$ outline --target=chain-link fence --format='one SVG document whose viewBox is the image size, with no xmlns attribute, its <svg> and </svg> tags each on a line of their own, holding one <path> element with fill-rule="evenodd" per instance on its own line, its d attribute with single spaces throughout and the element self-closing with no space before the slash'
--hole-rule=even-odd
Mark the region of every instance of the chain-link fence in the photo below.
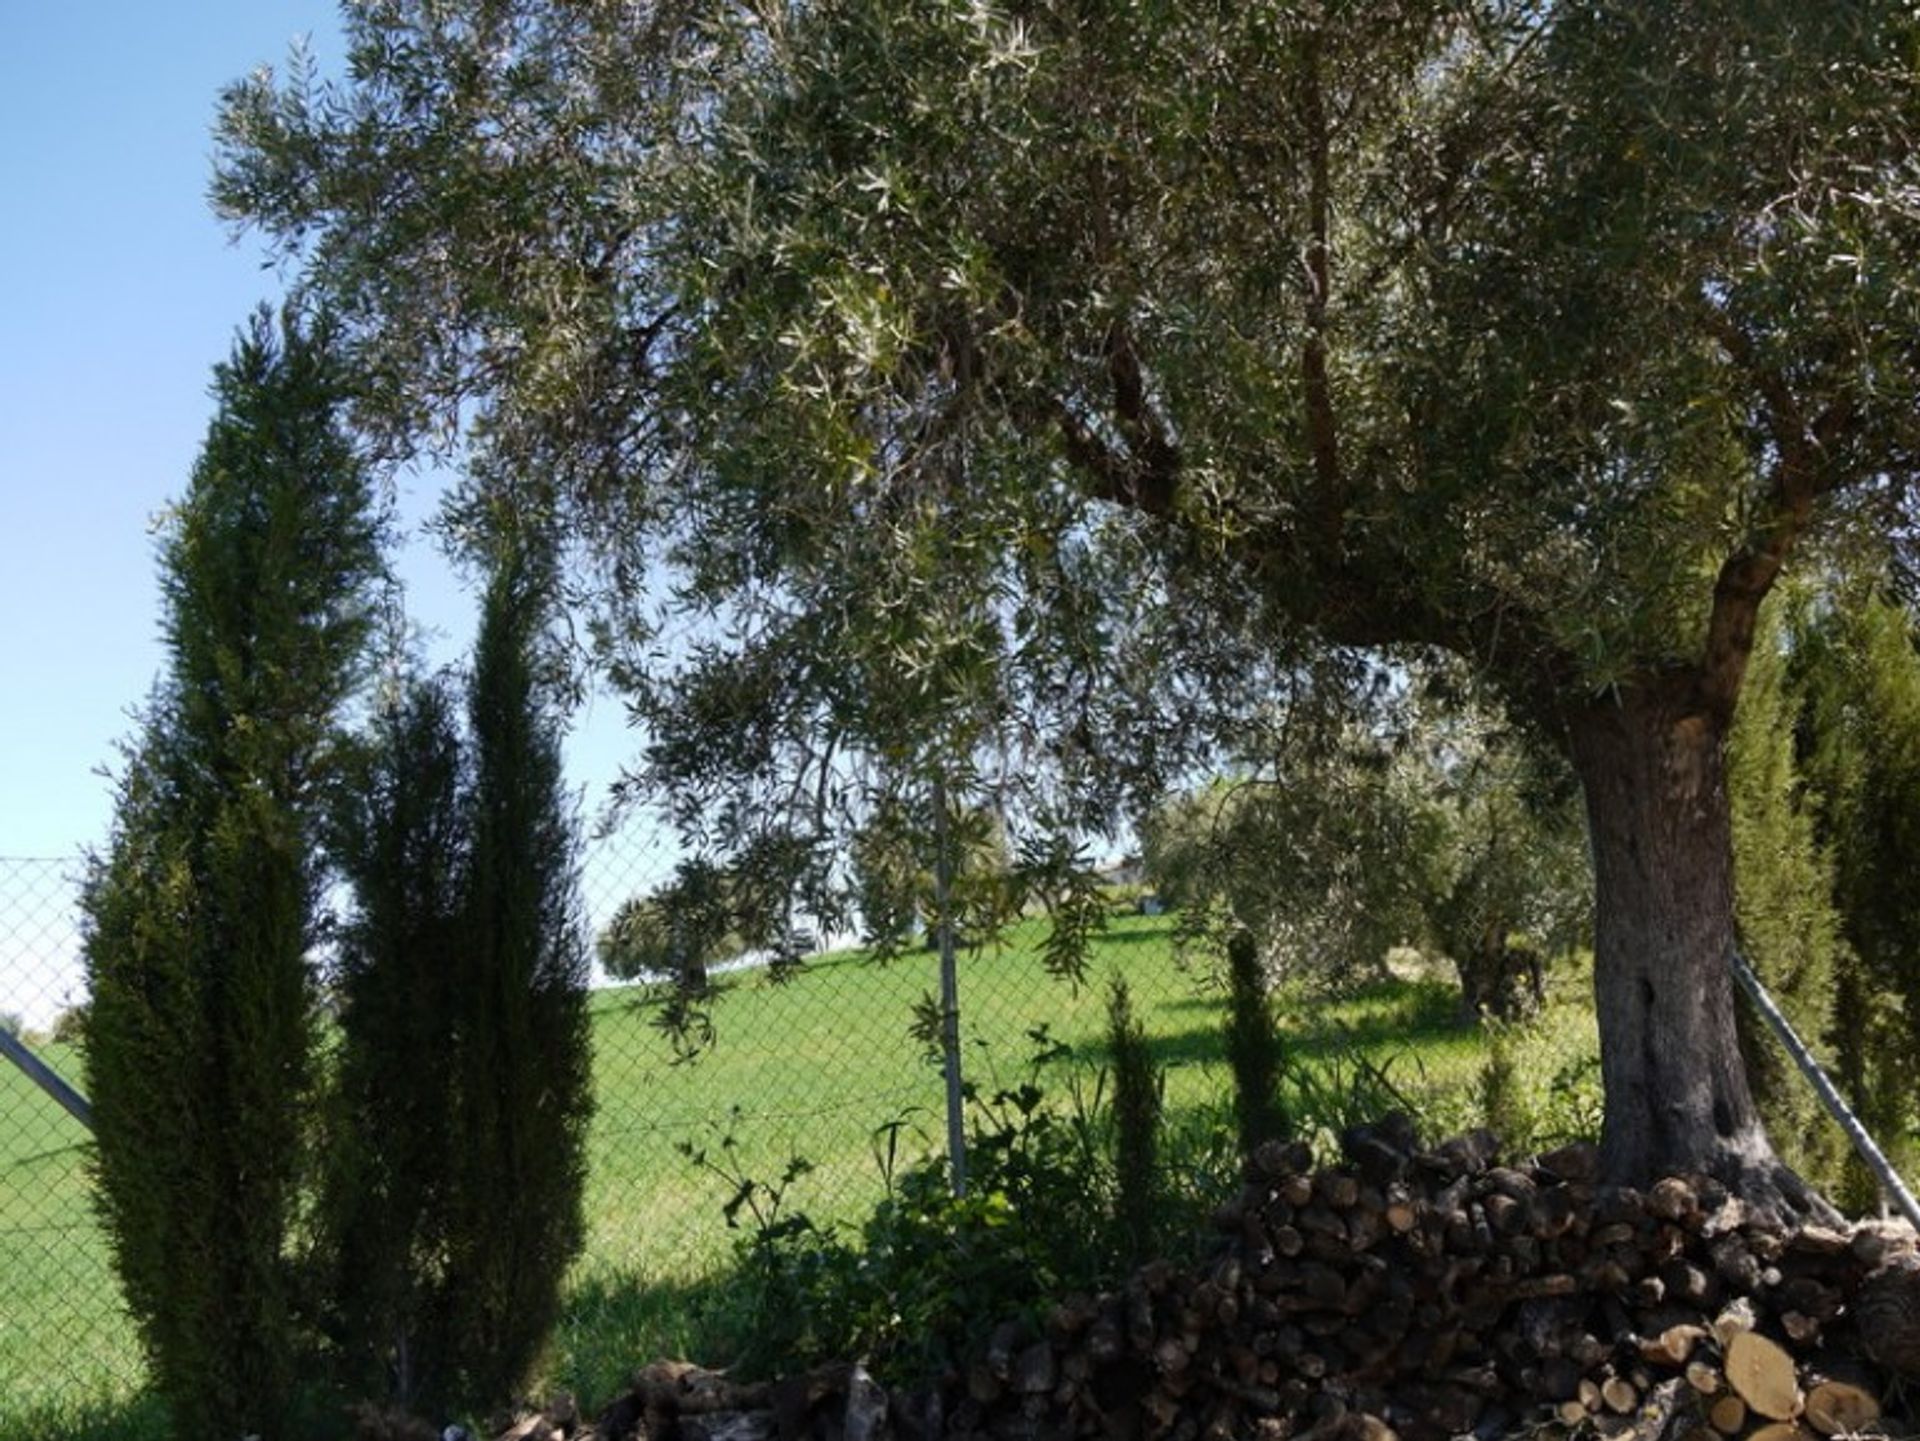
<svg viewBox="0 0 1920 1441">
<path fill-rule="evenodd" d="M 85 1126 L 18 1066 L 0 1058 L 0 1390 L 17 1409 L 71 1397 L 112 1398 L 128 1395 L 142 1383 L 139 1355 L 92 1205 L 89 1134 Z M 54 1074 L 77 1087 L 82 1076 L 72 1017 L 85 996 L 77 927 L 77 863 L 60 860 L 0 858 L 0 1023 Z"/>
<path fill-rule="evenodd" d="M 675 1292 L 713 1275 L 728 1259 L 734 1235 L 722 1210 L 747 1179 L 777 1184 L 797 1159 L 807 1163 L 783 1201 L 819 1222 L 857 1220 L 884 1194 L 889 1172 L 944 1153 L 944 1089 L 939 1054 L 914 1032 L 940 993 L 938 951 L 920 946 L 883 965 L 850 950 L 824 950 L 786 979 L 749 961 L 715 966 L 703 1008 L 713 1028 L 694 1058 L 675 1046 L 660 1024 L 669 983 L 597 984 L 592 1004 L 596 1097 L 588 1183 L 589 1243 L 573 1278 L 577 1293 L 605 1298 Z M 131 1395 L 142 1383 L 139 1353 L 92 1209 L 87 1130 L 15 1066 L 0 1059 L 0 1413 Z M 1035 1052 L 1064 1045 L 1095 1058 L 1104 1039 L 1106 973 L 1124 970 L 1169 1071 L 1169 1099 L 1217 1094 L 1223 1086 L 1214 1001 L 1172 963 L 1171 921 L 1117 906 L 1085 986 L 1074 988 L 1047 975 L 1039 956 L 1045 920 L 1018 922 L 997 945 L 958 954 L 962 1054 L 968 1079 L 984 1094 L 1027 1077 Z M 82 1076 L 74 1016 L 85 1000 L 77 915 L 79 864 L 52 860 L 0 860 L 0 1012 L 36 1058 L 76 1085 Z M 589 917 L 597 931 L 626 899 L 652 893 L 673 871 L 669 844 L 639 824 L 589 847 L 582 873 Z M 609 1350 L 651 1341 L 611 1319 L 588 1343 Z"/>
</svg>

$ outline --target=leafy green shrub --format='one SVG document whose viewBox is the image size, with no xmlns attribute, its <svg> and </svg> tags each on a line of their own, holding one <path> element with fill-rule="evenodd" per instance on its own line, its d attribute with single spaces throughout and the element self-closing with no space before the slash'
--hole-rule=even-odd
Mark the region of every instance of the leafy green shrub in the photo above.
<svg viewBox="0 0 1920 1441">
<path fill-rule="evenodd" d="M 1313 1064 L 1296 1066 L 1287 1070 L 1283 1092 L 1288 1113 L 1295 1119 L 1296 1133 L 1312 1142 L 1324 1159 L 1333 1159 L 1340 1133 L 1351 1127 L 1371 1123 L 1393 1111 L 1412 1117 L 1423 1134 L 1435 1129 L 1423 1123 L 1429 1120 L 1428 1111 L 1391 1074 L 1400 1058 L 1373 1061 L 1353 1038 L 1336 1029 L 1325 1037 L 1326 1053 Z"/>
<path fill-rule="evenodd" d="M 964 1358 L 999 1321 L 1037 1314 L 1065 1294 L 1115 1283 L 1134 1264 L 1138 1236 L 1199 1239 L 1204 1218 L 1237 1181 L 1238 1157 L 1229 1116 L 1219 1111 L 1190 1121 L 1157 1160 L 1149 1151 L 1148 1205 L 1121 1202 L 1116 1157 L 1121 1129 L 1111 1071 L 1080 1066 L 1041 1029 L 1032 1037 L 1042 1048 L 1033 1070 L 1064 1065 L 1062 1091 L 1052 1097 L 1032 1078 L 983 1096 L 969 1087 L 969 1190 L 954 1197 L 944 1156 L 927 1156 L 898 1171 L 886 1170 L 887 1194 L 855 1235 L 817 1225 L 789 1199 L 810 1168 L 792 1160 L 777 1180 L 759 1181 L 733 1169 L 731 1141 L 723 1137 L 716 1151 L 684 1147 L 691 1160 L 730 1184 L 726 1219 L 744 1230 L 733 1276 L 716 1290 L 726 1298 L 705 1327 L 721 1355 L 749 1375 L 836 1356 L 863 1355 L 883 1375 L 916 1380 Z M 1158 1083 L 1149 1069 L 1151 1108 L 1158 1111 Z"/>
<path fill-rule="evenodd" d="M 1740 946 L 1794 1028 L 1828 1065 L 1833 1059 L 1827 1044 L 1838 973 L 1850 963 L 1835 898 L 1834 860 L 1818 835 L 1817 797 L 1805 784 L 1795 764 L 1798 699 L 1792 693 L 1778 601 L 1763 612 L 1762 643 L 1756 646 L 1727 746 L 1726 779 L 1731 811 L 1736 919 Z M 1783 1158 L 1816 1187 L 1832 1191 L 1841 1181 L 1847 1147 L 1842 1133 L 1825 1113 L 1814 1092 L 1743 993 L 1736 993 L 1740 1046 L 1756 1105 Z"/>
<path fill-rule="evenodd" d="M 1157 896 L 1154 887 L 1146 883 L 1111 882 L 1099 885 L 1099 897 L 1109 917 L 1118 919 L 1142 914 L 1147 902 Z"/>
<path fill-rule="evenodd" d="M 576 833 L 561 781 L 557 732 L 537 692 L 532 657 L 549 590 L 538 562 L 514 548 L 499 563 L 487 593 L 468 698 L 469 736 L 461 736 L 453 698 L 437 685 L 420 685 L 385 718 L 358 803 L 348 807 L 337 845 L 355 889 L 356 911 L 341 935 L 338 996 L 343 1005 L 330 1170 L 322 1198 L 318 1263 L 345 1379 L 361 1398 L 379 1397 L 438 1418 L 511 1402 L 559 1313 L 559 1285 L 582 1240 L 583 1133 L 590 1102 L 585 988 L 587 952 L 574 874 Z"/>
<path fill-rule="evenodd" d="M 1545 1099 L 1538 1109 L 1537 1127 L 1531 1141 L 1537 1149 L 1549 1149 L 1574 1142 L 1598 1142 L 1605 1108 L 1600 1059 L 1597 1052 L 1574 1056 L 1561 1062 L 1543 1089 Z"/>
<path fill-rule="evenodd" d="M 341 807 L 333 845 L 353 890 L 353 910 L 340 932 L 335 972 L 340 1039 L 327 1118 L 329 1135 L 313 1268 L 334 1339 L 339 1379 L 348 1395 L 438 1415 L 452 1383 L 448 1336 L 459 1280 L 447 1272 L 447 1118 L 454 1104 L 452 1023 L 466 936 L 463 910 L 469 833 L 465 821 L 467 766 L 454 699 L 441 684 L 420 681 L 379 718 L 367 769 Z"/>
<path fill-rule="evenodd" d="M 460 1289 L 449 1346 L 456 1396 L 487 1407 L 512 1400 L 559 1313 L 561 1282 L 584 1236 L 585 1131 L 592 1104 L 587 996 L 588 950 L 577 883 L 578 834 L 563 778 L 559 731 L 540 694 L 533 654 L 554 594 L 548 559 L 515 540 L 496 562 L 483 605 L 469 696 L 472 753 L 471 842 L 463 901 L 464 948 L 452 995 L 453 1103 L 446 1118 L 447 1271 Z"/>
</svg>

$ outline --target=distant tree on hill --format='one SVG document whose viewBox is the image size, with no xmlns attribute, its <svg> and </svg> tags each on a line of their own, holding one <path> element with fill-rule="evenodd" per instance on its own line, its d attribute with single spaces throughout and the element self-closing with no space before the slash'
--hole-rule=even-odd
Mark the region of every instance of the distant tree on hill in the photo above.
<svg viewBox="0 0 1920 1441">
<path fill-rule="evenodd" d="M 627 898 L 615 911 L 595 943 L 602 970 L 616 980 L 669 979 L 689 996 L 705 995 L 710 985 L 709 968 L 751 949 L 724 873 L 707 863 L 683 862 L 670 882 L 647 895 Z"/>
<path fill-rule="evenodd" d="M 932 818 L 896 794 L 875 804 L 849 844 L 854 895 L 866 941 L 883 955 L 897 951 L 918 935 L 931 945 L 939 922 L 936 880 L 940 830 Z M 956 808 L 948 819 L 953 857 L 949 902 L 955 932 L 962 942 L 992 934 L 1022 907 L 1021 882 L 1004 826 L 989 808 L 975 806 Z"/>
<path fill-rule="evenodd" d="M 1572 776 L 1534 741 L 1449 687 L 1442 705 L 1421 699 L 1416 686 L 1379 729 L 1348 728 L 1277 755 L 1261 773 L 1218 780 L 1165 804 L 1142 824 L 1146 870 L 1165 900 L 1182 909 L 1182 926 L 1221 938 L 1245 927 L 1275 973 L 1342 985 L 1379 975 L 1388 949 L 1405 944 L 1439 953 L 1456 963 L 1466 1015 L 1509 1018 L 1539 1002 L 1540 966 L 1548 954 L 1568 950 L 1583 935 L 1590 907 L 1590 876 Z"/>
</svg>

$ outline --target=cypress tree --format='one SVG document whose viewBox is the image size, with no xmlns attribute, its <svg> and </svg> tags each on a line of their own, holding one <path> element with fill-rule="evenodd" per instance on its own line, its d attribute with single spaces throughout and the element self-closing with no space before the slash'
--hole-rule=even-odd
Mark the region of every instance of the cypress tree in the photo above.
<svg viewBox="0 0 1920 1441">
<path fill-rule="evenodd" d="M 321 1208 L 320 1266 L 339 1342 L 341 1379 L 350 1395 L 385 1398 L 407 1409 L 440 1415 L 448 1404 L 448 1330 L 458 1290 L 446 1264 L 449 1162 L 446 1120 L 452 1109 L 457 986 L 468 940 L 464 911 L 470 846 L 466 762 L 456 701 L 443 684 L 414 682 L 379 716 L 365 773 L 340 811 L 338 848 L 355 907 L 339 938 L 336 992 L 341 1009 L 338 1065 L 331 1106 L 329 1163 Z"/>
<path fill-rule="evenodd" d="M 323 332 L 260 312 L 214 377 L 217 409 L 184 499 L 170 517 L 161 555 L 165 664 L 122 778 L 109 846 L 92 861 L 83 903 L 90 996 L 85 1075 L 95 1109 L 98 1208 L 157 1384 L 182 1435 L 285 1435 L 300 1373 L 288 1235 L 307 1176 L 304 1137 L 313 1079 L 314 1017 L 307 953 L 315 937 L 319 876 L 314 847 L 319 793 L 338 712 L 354 685 L 380 569 L 380 534 L 368 478 L 340 422 L 340 377 Z"/>
<path fill-rule="evenodd" d="M 1279 1087 L 1285 1060 L 1257 943 L 1244 928 L 1233 935 L 1227 945 L 1228 1009 L 1225 1025 L 1227 1054 L 1234 1081 L 1234 1106 L 1241 1150 L 1248 1155 L 1263 1140 L 1288 1138 L 1293 1127 L 1280 1096 Z"/>
<path fill-rule="evenodd" d="M 1825 1059 L 1844 944 L 1834 903 L 1832 866 L 1816 835 L 1815 819 L 1795 764 L 1796 704 L 1788 681 L 1788 638 L 1776 604 L 1766 611 L 1728 747 L 1727 777 L 1733 829 L 1735 908 L 1742 950 L 1798 1032 Z M 1839 1180 L 1845 1157 L 1844 1137 L 1824 1112 L 1809 1085 L 1742 996 L 1739 1017 L 1740 1043 L 1757 1105 L 1785 1160 L 1809 1180 L 1829 1189 Z"/>
<path fill-rule="evenodd" d="M 1108 1011 L 1108 1039 L 1112 1060 L 1117 1216 L 1124 1245 L 1136 1263 L 1152 1254 L 1162 1100 L 1160 1081 L 1143 1028 L 1132 1007 L 1130 992 L 1123 978 L 1115 974 L 1111 982 Z"/>
<path fill-rule="evenodd" d="M 560 1283 L 583 1235 L 584 1133 L 591 1105 L 586 997 L 588 953 L 577 889 L 577 831 L 563 788 L 558 732 L 540 694 L 533 653 L 549 613 L 553 582 L 550 562 L 519 539 L 505 544 L 486 592 L 471 681 L 472 784 L 464 943 L 451 1002 L 453 1089 L 447 1132 L 447 1271 L 456 1284 L 450 1363 L 463 1399 L 484 1404 L 506 1400 L 531 1366 L 558 1313 Z"/>
<path fill-rule="evenodd" d="M 1793 677 L 1800 708 L 1800 765 L 1818 808 L 1821 838 L 1832 860 L 1835 898 L 1847 947 L 1840 975 L 1833 1041 L 1840 1082 L 1870 1130 L 1909 1177 L 1917 1159 L 1912 1135 L 1917 1112 L 1911 1079 L 1920 1061 L 1920 898 L 1911 882 L 1920 871 L 1920 650 L 1912 615 L 1897 603 L 1869 598 L 1853 605 L 1806 603 L 1793 624 Z M 1855 1163 L 1849 1169 L 1842 1199 L 1862 1208 L 1877 1199 L 1877 1184 Z"/>
</svg>

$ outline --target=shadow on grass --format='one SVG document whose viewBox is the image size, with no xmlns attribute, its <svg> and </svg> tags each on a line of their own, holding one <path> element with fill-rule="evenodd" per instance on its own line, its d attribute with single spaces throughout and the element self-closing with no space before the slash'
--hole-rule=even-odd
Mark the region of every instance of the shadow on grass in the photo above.
<svg viewBox="0 0 1920 1441">
<path fill-rule="evenodd" d="M 1168 921 L 1156 924 L 1146 923 L 1131 925 L 1124 929 L 1109 929 L 1097 933 L 1096 942 L 1102 948 L 1113 946 L 1133 946 L 1151 943 L 1170 949 L 1174 930 L 1172 922 Z"/>
<path fill-rule="evenodd" d="M 53 1441 L 171 1441 L 172 1433 L 164 1408 L 156 1396 L 146 1391 L 124 1399 L 89 1400 L 34 1406 L 18 1411 L 0 1410 L 0 1437 L 8 1441 Z"/>
<path fill-rule="evenodd" d="M 1424 1044 L 1466 1033 L 1459 1017 L 1458 989 L 1446 982 L 1437 980 L 1391 981 L 1371 985 L 1323 1006 L 1299 1007 L 1283 1019 L 1284 1044 L 1295 1059 L 1316 1060 L 1384 1047 L 1416 1052 Z M 1223 1028 L 1218 1020 L 1213 1024 L 1148 1036 L 1148 1048 L 1156 1065 L 1164 1067 L 1225 1062 Z M 1203 1009 L 1224 1020 L 1223 1000 L 1196 997 L 1166 1004 L 1168 1010 Z M 1104 1036 L 1085 1045 L 1082 1058 L 1099 1066 L 1111 1062 L 1110 1048 Z M 1302 1017 L 1307 1024 L 1285 1024 Z"/>
<path fill-rule="evenodd" d="M 724 1273 L 702 1282 L 646 1282 L 636 1274 L 600 1273 L 572 1285 L 551 1342 L 544 1391 L 574 1394 L 587 1414 L 595 1414 L 630 1385 L 633 1374 L 651 1360 L 697 1357 L 707 1364 L 723 1364 L 728 1302 L 737 1289 Z M 146 1391 L 123 1399 L 87 1399 L 26 1405 L 15 1411 L 0 1400 L 0 1441 L 180 1441 L 158 1396 Z M 315 1423 L 314 1435 L 346 1435 L 346 1422 L 333 1422 L 334 1409 L 327 1409 L 328 1420 Z"/>
</svg>

